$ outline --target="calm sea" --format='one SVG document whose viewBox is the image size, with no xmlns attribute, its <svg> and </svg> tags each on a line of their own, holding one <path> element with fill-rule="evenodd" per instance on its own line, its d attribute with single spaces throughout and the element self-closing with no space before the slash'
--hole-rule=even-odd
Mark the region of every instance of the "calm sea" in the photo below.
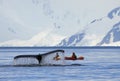
<svg viewBox="0 0 120 81">
<path fill-rule="evenodd" d="M 120 47 L 102 47 L 104 48 L 98 47 L 59 47 L 0 47 L 0 81 L 120 81 Z M 65 50 L 65 56 L 71 56 L 71 52 L 75 52 L 77 56 L 83 56 L 86 58 L 82 61 L 68 61 L 65 63 L 72 64 L 81 64 L 81 66 L 35 66 L 29 67 L 31 66 L 22 67 L 24 66 L 17 67 L 13 66 L 13 58 L 17 55 L 28 55 L 26 54 L 36 55 L 40 53 L 45 53 L 57 49 L 61 49 Z"/>
</svg>

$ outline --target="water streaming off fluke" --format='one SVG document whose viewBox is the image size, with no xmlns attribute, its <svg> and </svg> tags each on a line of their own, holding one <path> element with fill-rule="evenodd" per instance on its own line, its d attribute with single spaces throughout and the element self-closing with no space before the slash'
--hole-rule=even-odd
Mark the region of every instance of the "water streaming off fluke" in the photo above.
<svg viewBox="0 0 120 81">
<path fill-rule="evenodd" d="M 55 51 L 51 51 L 43 54 L 35 55 L 19 55 L 15 57 L 14 58 L 14 65 L 64 65 L 65 64 L 64 57 L 64 50 L 53 50 Z"/>
</svg>

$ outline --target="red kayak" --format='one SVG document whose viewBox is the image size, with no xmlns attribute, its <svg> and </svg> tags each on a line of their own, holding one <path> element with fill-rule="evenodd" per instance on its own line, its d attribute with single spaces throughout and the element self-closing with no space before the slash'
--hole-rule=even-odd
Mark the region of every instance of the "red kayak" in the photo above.
<svg viewBox="0 0 120 81">
<path fill-rule="evenodd" d="M 65 57 L 65 60 L 84 60 L 84 57 L 82 56 L 78 57 L 77 59 L 75 58 L 69 57 Z"/>
</svg>

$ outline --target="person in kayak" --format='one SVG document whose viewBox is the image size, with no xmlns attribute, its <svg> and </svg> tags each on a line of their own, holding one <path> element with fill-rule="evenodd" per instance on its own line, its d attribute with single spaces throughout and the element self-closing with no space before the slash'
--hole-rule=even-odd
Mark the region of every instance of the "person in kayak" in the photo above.
<svg viewBox="0 0 120 81">
<path fill-rule="evenodd" d="M 73 55 L 69 57 L 65 57 L 65 60 L 77 60 L 77 57 L 74 51 L 72 54 Z"/>
<path fill-rule="evenodd" d="M 77 58 L 76 54 L 74 53 L 76 52 L 73 52 L 71 58 L 74 60 L 78 59 Z"/>
<path fill-rule="evenodd" d="M 56 55 L 53 59 L 53 60 L 57 60 L 55 61 L 60 60 L 60 57 L 58 53 L 56 53 Z"/>
</svg>

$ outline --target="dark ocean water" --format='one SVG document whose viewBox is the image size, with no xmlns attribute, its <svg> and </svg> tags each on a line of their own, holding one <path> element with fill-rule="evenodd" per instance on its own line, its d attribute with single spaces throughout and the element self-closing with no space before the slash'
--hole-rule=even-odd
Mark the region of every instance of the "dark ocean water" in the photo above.
<svg viewBox="0 0 120 81">
<path fill-rule="evenodd" d="M 66 47 L 62 48 L 54 47 L 20 47 L 22 48 L 17 47 L 11 48 L 13 47 L 1 47 L 0 50 L 0 81 L 120 81 L 120 47 L 106 47 L 102 48 L 98 47 L 91 47 L 93 48 L 87 47 Z M 70 64 L 81 64 L 81 66 L 31 66 L 33 67 L 27 66 L 26 67 L 20 66 L 13 66 L 13 58 L 17 55 L 28 55 L 26 54 L 36 55 L 40 53 L 45 53 L 49 51 L 55 50 L 57 49 L 61 49 L 65 50 L 65 56 L 71 56 L 71 52 L 75 52 L 77 56 L 83 56 L 86 58 L 82 61 L 68 61 L 65 63 Z"/>
</svg>

